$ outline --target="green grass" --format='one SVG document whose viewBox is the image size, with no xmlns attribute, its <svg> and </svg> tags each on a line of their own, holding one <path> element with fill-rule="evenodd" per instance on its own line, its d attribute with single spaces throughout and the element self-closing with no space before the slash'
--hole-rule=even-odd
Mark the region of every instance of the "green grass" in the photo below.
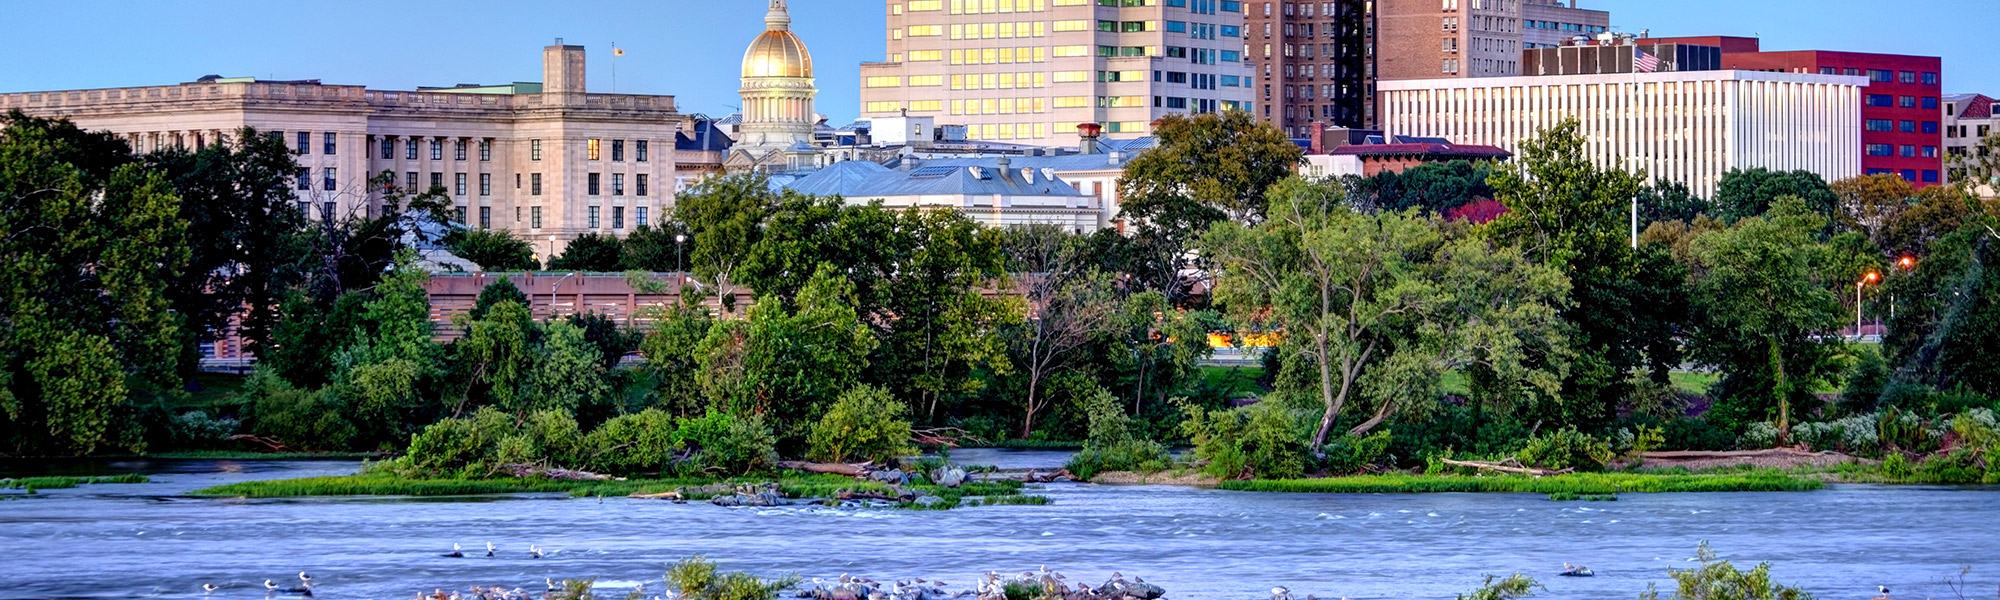
<svg viewBox="0 0 2000 600">
<path fill-rule="evenodd" d="M 137 456 L 137 458 L 158 459 L 241 460 L 286 460 L 309 459 L 359 459 L 375 457 L 375 454 L 360 452 L 341 452 L 319 453 L 307 452 L 265 453 L 246 451 L 216 450 L 182 451 L 155 453 Z"/>
<path fill-rule="evenodd" d="M 1068 450 L 1079 449 L 1084 446 L 1084 442 L 1080 441 L 1050 440 L 993 440 L 985 444 L 967 444 L 961 447 L 970 448 L 997 448 L 1020 449 L 1047 449 Z"/>
<path fill-rule="evenodd" d="M 246 377 L 232 374 L 208 373 L 198 373 L 193 380 L 199 389 L 193 392 L 184 400 L 173 405 L 177 410 L 201 408 L 233 407 L 239 404 L 239 396 Z"/>
<path fill-rule="evenodd" d="M 1052 502 L 1049 497 L 1037 495 L 1025 495 L 1016 494 L 1012 495 L 992 496 L 984 497 L 980 503 L 984 505 L 1046 505 Z"/>
<path fill-rule="evenodd" d="M 1820 480 L 1796 477 L 1772 470 L 1726 475 L 1651 475 L 1622 473 L 1574 474 L 1535 478 L 1523 476 L 1451 476 L 1369 475 L 1320 479 L 1225 481 L 1218 487 L 1229 490 L 1271 492 L 1343 493 L 1520 493 L 1592 495 L 1626 493 L 1781 491 L 1807 491 L 1821 489 L 1824 485 Z"/>
<path fill-rule="evenodd" d="M 151 482 L 145 475 L 127 474 L 127 475 L 93 477 L 66 477 L 62 476 L 44 477 L 32 477 L 9 479 L 0 479 L 0 488 L 15 489 L 24 489 L 31 494 L 41 489 L 67 489 L 89 484 L 130 484 Z"/>
<path fill-rule="evenodd" d="M 1716 373 L 1700 372 L 1685 372 L 1677 371 L 1669 374 L 1670 381 L 1674 389 L 1682 392 L 1701 395 L 1706 395 L 1711 387 L 1720 379 L 1720 375 Z"/>
<path fill-rule="evenodd" d="M 1225 391 L 1224 397 L 1229 399 L 1260 396 L 1266 392 L 1257 382 L 1266 373 L 1262 367 L 1239 366 L 1202 366 L 1200 371 L 1204 384 L 1211 389 L 1221 389 Z"/>
<path fill-rule="evenodd" d="M 622 496 L 683 491 L 685 500 L 705 501 L 719 494 L 690 490 L 718 484 L 753 485 L 777 482 L 780 492 L 790 498 L 830 498 L 842 491 L 890 493 L 891 487 L 880 482 L 864 481 L 838 475 L 789 473 L 774 479 L 750 477 L 733 478 L 631 479 L 620 481 L 582 481 L 523 478 L 410 480 L 387 475 L 364 475 L 252 481 L 223 485 L 190 492 L 196 496 L 256 498 L 283 498 L 336 496 L 403 496 L 426 497 L 486 495 L 525 493 L 567 493 L 573 497 Z M 965 497 L 1017 495 L 1024 485 L 1018 481 L 970 482 L 956 488 L 917 484 L 908 488 L 944 499 L 951 506 L 957 506 Z"/>
<path fill-rule="evenodd" d="M 1618 497 L 1614 494 L 1581 494 L 1573 492 L 1563 491 L 1561 492 L 1553 492 L 1548 494 L 1549 500 L 1561 502 L 1570 501 L 1616 501 Z"/>
</svg>

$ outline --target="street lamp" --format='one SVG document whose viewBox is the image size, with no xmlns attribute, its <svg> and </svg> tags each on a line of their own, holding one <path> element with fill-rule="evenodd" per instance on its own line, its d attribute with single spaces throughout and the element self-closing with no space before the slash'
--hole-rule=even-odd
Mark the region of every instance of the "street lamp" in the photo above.
<svg viewBox="0 0 2000 600">
<path fill-rule="evenodd" d="M 686 277 L 683 265 L 683 246 L 687 238 L 686 234 L 676 234 L 675 238 L 676 244 L 676 273 L 679 274 L 682 280 L 681 284 L 684 288 L 686 281 Z"/>
<path fill-rule="evenodd" d="M 1907 274 L 1914 266 L 1916 262 L 1916 258 L 1906 255 L 1899 259 L 1896 263 L 1902 273 Z M 1891 293 L 1891 307 L 1890 322 L 1896 322 L 1896 317 L 1897 303 L 1895 294 L 1893 290 Z"/>
<path fill-rule="evenodd" d="M 1857 289 L 1856 296 L 1857 300 L 1856 305 L 1856 341 L 1860 342 L 1863 336 L 1862 329 L 1862 293 L 1863 287 L 1867 284 L 1879 282 L 1880 277 L 1879 273 L 1870 270 L 1861 280 L 1857 281 L 1856 288 Z"/>
<path fill-rule="evenodd" d="M 557 293 L 559 288 L 563 281 L 564 281 L 579 274 L 575 272 L 571 272 L 558 279 L 551 287 L 550 320 L 554 321 L 557 316 L 558 309 L 557 302 L 558 298 Z"/>
</svg>

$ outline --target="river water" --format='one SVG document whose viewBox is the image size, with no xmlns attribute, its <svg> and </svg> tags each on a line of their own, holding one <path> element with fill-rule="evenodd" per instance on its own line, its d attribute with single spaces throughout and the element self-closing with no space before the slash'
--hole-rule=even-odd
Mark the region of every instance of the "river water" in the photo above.
<svg viewBox="0 0 2000 600">
<path fill-rule="evenodd" d="M 152 474 L 153 483 L 91 486 L 0 498 L 0 598 L 201 598 L 205 581 L 224 586 L 214 598 L 264 598 L 263 579 L 293 584 L 302 569 L 315 575 L 320 598 L 407 599 L 422 591 L 494 584 L 538 590 L 543 579 L 595 577 L 610 587 L 657 581 L 669 561 L 705 554 L 727 569 L 833 578 L 847 572 L 883 580 L 925 577 L 969 589 L 978 573 L 1025 571 L 1043 565 L 1095 586 L 1115 570 L 1166 588 L 1169 598 L 1260 600 L 1277 584 L 1325 598 L 1449 598 L 1478 586 L 1481 574 L 1527 573 L 1549 588 L 1538 597 L 1568 599 L 1635 598 L 1653 581 L 1670 590 L 1667 569 L 1687 568 L 1700 540 L 1741 566 L 1769 560 L 1779 581 L 1801 585 L 1825 599 L 1870 598 L 1877 584 L 1890 586 L 1898 598 L 1957 598 L 1939 580 L 1971 564 L 1975 598 L 1993 598 L 2000 579 L 2000 489 L 1844 486 L 1803 493 L 1627 494 L 1615 502 L 1552 502 L 1537 495 L 1385 495 L 1263 494 L 1151 486 L 1047 485 L 1053 505 L 977 507 L 938 512 L 812 508 L 728 508 L 650 500 L 529 495 L 471 499 L 336 498 L 248 500 L 185 498 L 187 490 L 243 480 L 348 474 L 357 464 L 343 461 L 172 461 L 97 464 L 94 471 Z M 959 451 L 959 462 L 1020 468 L 1060 466 L 1063 454 L 1043 451 Z M 1567 561 L 1590 566 L 1598 575 L 1589 579 L 1551 577 Z M 526 556 L 531 543 L 555 552 L 541 561 Z M 474 558 L 441 558 L 457 542 Z M 501 546 L 498 558 L 481 557 L 486 542 Z"/>
</svg>

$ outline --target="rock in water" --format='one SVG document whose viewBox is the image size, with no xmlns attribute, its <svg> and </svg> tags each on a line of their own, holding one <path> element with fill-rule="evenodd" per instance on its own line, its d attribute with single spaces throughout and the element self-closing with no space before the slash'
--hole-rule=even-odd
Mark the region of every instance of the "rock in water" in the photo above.
<svg viewBox="0 0 2000 600">
<path fill-rule="evenodd" d="M 927 495 L 920 495 L 913 502 L 915 505 L 928 508 L 944 502 L 945 501 L 942 497 Z"/>
<path fill-rule="evenodd" d="M 948 465 L 935 471 L 932 475 L 933 482 L 941 486 L 949 488 L 957 488 L 967 480 L 967 474 L 965 470 L 955 465 Z"/>
<path fill-rule="evenodd" d="M 888 484 L 899 485 L 907 483 L 908 477 L 906 473 L 897 469 L 887 469 L 889 470 L 875 471 L 870 473 L 868 477 L 872 480 Z"/>
</svg>

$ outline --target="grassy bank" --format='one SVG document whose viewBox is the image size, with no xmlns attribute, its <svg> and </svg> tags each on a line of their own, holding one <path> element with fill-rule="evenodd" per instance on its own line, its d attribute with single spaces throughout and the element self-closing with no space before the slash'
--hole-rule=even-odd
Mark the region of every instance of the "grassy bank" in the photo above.
<svg viewBox="0 0 2000 600">
<path fill-rule="evenodd" d="M 834 475 L 790 474 L 774 478 L 690 479 L 631 479 L 619 481 L 580 481 L 531 478 L 410 480 L 386 475 L 365 475 L 288 479 L 243 482 L 197 490 L 189 494 L 199 496 L 253 498 L 285 498 L 343 496 L 401 496 L 424 497 L 488 495 L 524 493 L 566 493 L 575 497 L 657 494 L 681 491 L 685 500 L 706 500 L 725 492 L 697 489 L 719 485 L 760 485 L 774 482 L 787 498 L 830 498 L 841 492 L 887 494 L 893 492 L 889 485 Z M 956 488 L 928 485 L 912 485 L 908 488 L 944 499 L 949 506 L 957 506 L 966 498 L 985 497 L 984 504 L 1024 504 L 1037 502 L 1020 499 L 1021 482 L 971 482 Z"/>
<path fill-rule="evenodd" d="M 177 460 L 288 460 L 313 459 L 362 459 L 376 457 L 378 454 L 361 452 L 333 452 L 327 453 L 305 452 L 269 453 L 246 451 L 214 450 L 201 450 L 154 453 L 134 456 L 130 458 Z"/>
<path fill-rule="evenodd" d="M 1453 476 L 1369 475 L 1319 479 L 1227 481 L 1220 483 L 1220 489 L 1269 492 L 1340 493 L 1516 493 L 1594 495 L 1630 493 L 1775 491 L 1807 491 L 1821 489 L 1825 484 L 1818 479 L 1797 477 L 1776 471 L 1751 472 L 1711 475 L 1651 475 L 1624 473 L 1575 474 L 1537 478 L 1522 476 Z"/>
<path fill-rule="evenodd" d="M 0 479 L 0 488 L 11 489 L 25 489 L 29 494 L 41 489 L 60 489 L 71 488 L 89 484 L 123 484 L 146 483 L 151 480 L 143 475 L 129 474 L 127 475 L 92 477 L 32 477 L 9 479 Z"/>
</svg>

